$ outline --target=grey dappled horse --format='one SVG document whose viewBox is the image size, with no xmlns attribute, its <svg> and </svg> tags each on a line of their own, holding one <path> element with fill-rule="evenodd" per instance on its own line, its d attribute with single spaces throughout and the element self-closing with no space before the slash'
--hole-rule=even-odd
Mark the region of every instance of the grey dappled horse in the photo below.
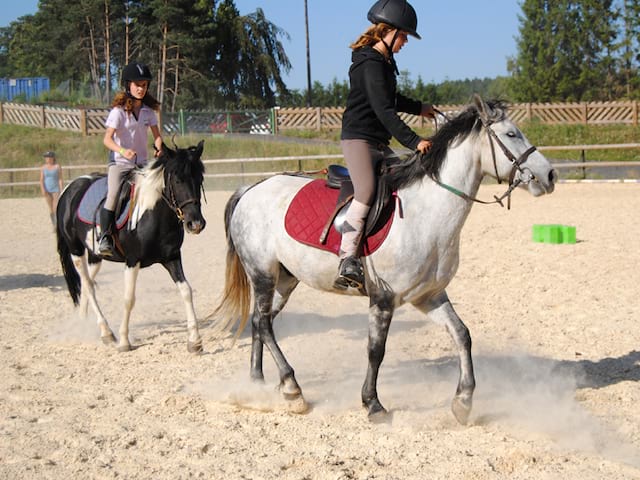
<svg viewBox="0 0 640 480">
<path fill-rule="evenodd" d="M 368 349 L 368 368 L 362 391 L 362 401 L 370 417 L 383 415 L 386 411 L 378 399 L 377 380 L 390 324 L 395 308 L 408 302 L 433 320 L 445 325 L 458 350 L 460 359 L 458 384 L 451 409 L 459 423 L 466 424 L 470 413 L 475 382 L 471 352 L 471 338 L 467 328 L 456 313 L 446 293 L 446 287 L 457 272 L 461 231 L 485 174 L 508 183 L 507 192 L 496 202 L 500 202 L 517 186 L 526 187 L 534 197 L 553 192 L 557 174 L 544 156 L 534 148 L 507 115 L 503 102 L 486 103 L 476 96 L 473 104 L 443 126 L 435 135 L 430 153 L 424 156 L 417 155 L 392 169 L 387 180 L 391 188 L 396 190 L 402 212 L 400 217 L 398 210 L 385 242 L 371 255 L 363 258 L 367 294 L 370 299 Z M 264 344 L 269 350 L 279 370 L 281 392 L 295 410 L 304 411 L 307 407 L 293 370 L 278 345 L 271 325 L 300 281 L 321 291 L 346 294 L 360 294 L 357 290 L 339 291 L 334 288 L 338 259 L 334 254 L 297 243 L 285 231 L 283 218 L 293 197 L 311 179 L 295 176 L 277 175 L 255 185 L 238 191 L 228 201 L 225 218 L 228 245 L 226 280 L 222 301 L 213 315 L 219 328 L 228 331 L 239 318 L 238 332 L 244 327 L 249 315 L 252 287 L 254 299 L 252 330 L 251 378 L 263 381 L 262 359 Z"/>
</svg>

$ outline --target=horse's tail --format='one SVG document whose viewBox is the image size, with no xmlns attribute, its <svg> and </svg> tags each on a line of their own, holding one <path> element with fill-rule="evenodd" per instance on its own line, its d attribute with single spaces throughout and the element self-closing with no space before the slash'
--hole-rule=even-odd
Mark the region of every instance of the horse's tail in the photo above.
<svg viewBox="0 0 640 480">
<path fill-rule="evenodd" d="M 81 291 L 81 279 L 73 263 L 68 243 L 63 231 L 64 225 L 62 222 L 62 218 L 58 218 L 56 229 L 57 243 L 57 248 L 63 273 L 66 281 L 69 293 L 76 307 L 79 303 Z M 59 206 L 63 205 L 60 202 Z"/>
<path fill-rule="evenodd" d="M 227 246 L 225 277 L 225 283 L 221 301 L 209 318 L 214 318 L 215 328 L 218 332 L 228 332 L 236 322 L 240 322 L 234 338 L 237 338 L 243 330 L 249 318 L 251 298 L 250 282 L 246 272 L 241 262 L 229 229 L 232 216 L 239 200 L 248 189 L 244 188 L 236 191 L 226 204 L 224 215 Z"/>
</svg>

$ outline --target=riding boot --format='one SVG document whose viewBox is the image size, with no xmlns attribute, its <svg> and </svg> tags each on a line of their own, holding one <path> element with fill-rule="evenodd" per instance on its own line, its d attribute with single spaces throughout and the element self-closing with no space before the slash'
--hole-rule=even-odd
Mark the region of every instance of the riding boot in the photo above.
<svg viewBox="0 0 640 480">
<path fill-rule="evenodd" d="M 363 290 L 365 282 L 363 266 L 359 257 L 358 252 L 367 217 L 370 207 L 354 199 L 352 202 L 346 215 L 339 254 L 340 260 L 338 275 L 334 282 L 334 287 L 340 289 L 344 289 L 351 287 Z"/>
<path fill-rule="evenodd" d="M 115 220 L 115 212 L 107 209 L 103 208 L 100 214 L 101 236 L 99 242 L 99 254 L 102 256 L 109 257 L 114 255 L 114 246 L 112 233 Z"/>
</svg>

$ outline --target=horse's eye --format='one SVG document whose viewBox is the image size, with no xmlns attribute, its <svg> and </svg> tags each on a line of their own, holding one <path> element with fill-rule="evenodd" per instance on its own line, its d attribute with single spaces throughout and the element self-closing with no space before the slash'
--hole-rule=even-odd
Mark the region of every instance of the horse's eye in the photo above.
<svg viewBox="0 0 640 480">
<path fill-rule="evenodd" d="M 506 135 L 511 138 L 516 138 L 517 136 L 516 132 L 512 131 L 508 131 Z"/>
</svg>

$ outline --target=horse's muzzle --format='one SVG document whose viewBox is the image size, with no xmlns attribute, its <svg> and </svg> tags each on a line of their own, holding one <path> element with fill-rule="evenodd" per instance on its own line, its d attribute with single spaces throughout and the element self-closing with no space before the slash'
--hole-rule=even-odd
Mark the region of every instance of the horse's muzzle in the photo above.
<svg viewBox="0 0 640 480">
<path fill-rule="evenodd" d="M 198 234 L 203 231 L 206 225 L 206 221 L 202 217 L 201 219 L 195 220 L 190 220 L 185 222 L 185 228 L 188 233 L 197 234 Z"/>
</svg>

